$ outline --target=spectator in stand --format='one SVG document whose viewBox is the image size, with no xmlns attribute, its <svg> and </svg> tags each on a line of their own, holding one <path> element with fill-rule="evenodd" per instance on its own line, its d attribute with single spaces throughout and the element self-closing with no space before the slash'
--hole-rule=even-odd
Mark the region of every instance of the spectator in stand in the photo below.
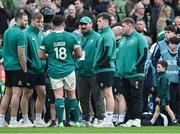
<svg viewBox="0 0 180 134">
<path fill-rule="evenodd" d="M 125 10 L 127 18 L 128 16 L 129 18 L 130 14 L 135 6 L 136 3 L 140 1 L 141 0 L 128 0 L 125 5 Z"/>
<path fill-rule="evenodd" d="M 148 29 L 148 19 L 146 15 L 145 14 L 145 8 L 142 2 L 137 2 L 139 3 L 135 4 L 135 6 L 130 15 L 130 17 L 134 19 L 135 23 L 137 20 L 138 19 L 143 19 Z"/>
<path fill-rule="evenodd" d="M 18 2 L 18 7 L 23 7 L 23 9 L 26 5 L 27 0 L 18 0 L 19 4 Z"/>
<path fill-rule="evenodd" d="M 1 1 L 0 2 L 0 25 L 1 23 L 0 28 L 0 34 L 2 34 L 3 35 L 5 31 L 8 27 L 8 23 L 10 16 L 9 14 L 4 7 Z"/>
<path fill-rule="evenodd" d="M 27 11 L 28 11 L 33 14 L 35 9 L 36 9 L 37 5 L 36 6 L 36 1 L 34 0 L 27 0 L 26 5 L 26 7 Z"/>
<path fill-rule="evenodd" d="M 50 29 L 52 29 L 52 22 L 51 24 L 52 20 L 52 19 L 55 14 L 54 10 L 51 8 L 47 6 L 48 7 L 43 7 L 40 11 L 40 12 L 43 16 L 44 19 L 43 32 L 47 33 L 46 32 Z"/>
<path fill-rule="evenodd" d="M 117 12 L 117 4 L 113 2 L 109 2 L 109 4 L 108 4 L 106 9 L 109 14 L 112 15 L 116 16 L 117 20 L 117 22 L 120 22 L 120 19 Z"/>
<path fill-rule="evenodd" d="M 43 15 L 44 19 L 44 23 L 46 23 L 43 25 L 47 25 L 45 24 L 51 22 L 52 18 L 55 14 L 55 13 L 54 9 L 51 8 L 51 4 L 52 4 L 51 0 L 40 0 L 39 2 L 38 11 L 35 12 L 39 12 Z"/>
<path fill-rule="evenodd" d="M 60 15 L 64 16 L 64 10 L 65 10 L 61 5 L 61 0 L 51 0 L 51 5 L 50 6 L 54 11 L 56 15 Z"/>
<path fill-rule="evenodd" d="M 180 0 L 177 0 L 175 4 L 174 3 L 175 7 L 176 8 L 172 8 L 174 9 L 175 16 L 179 16 L 180 14 Z"/>
<path fill-rule="evenodd" d="M 67 9 L 70 4 L 74 4 L 74 1 L 76 0 L 61 0 L 61 4 L 64 9 Z"/>
<path fill-rule="evenodd" d="M 76 24 L 79 20 L 76 18 L 76 13 L 75 6 L 72 4 L 69 5 L 67 11 L 68 9 L 68 13 L 65 19 L 65 25 L 66 23 L 65 28 L 65 30 L 69 32 L 73 32 L 75 30 Z"/>
<path fill-rule="evenodd" d="M 172 20 L 170 18 L 171 14 L 172 10 L 171 12 L 172 8 L 169 6 L 166 5 L 161 8 L 161 9 L 157 23 L 157 33 L 159 33 L 164 30 L 165 27 L 169 25 L 172 25 Z"/>
<path fill-rule="evenodd" d="M 91 18 L 93 23 L 94 25 L 96 21 L 96 18 L 93 14 L 93 13 L 85 9 L 84 8 L 85 4 L 84 6 L 84 1 L 82 0 L 75 0 L 74 3 L 75 6 L 77 19 L 80 21 L 81 18 L 85 16 L 87 16 Z"/>
<path fill-rule="evenodd" d="M 32 23 L 31 22 L 32 16 L 35 12 L 36 10 L 36 1 L 34 0 L 27 0 L 25 8 L 27 12 L 28 16 L 28 24 Z"/>
<path fill-rule="evenodd" d="M 117 22 L 117 16 L 112 14 L 111 17 L 110 26 L 113 27 Z"/>
<path fill-rule="evenodd" d="M 153 42 L 156 42 L 157 40 L 157 22 L 159 18 L 160 13 L 163 6 L 167 6 L 164 2 L 164 0 L 154 0 L 154 4 L 151 9 L 150 12 L 150 23 L 149 30 L 150 28 L 150 33 L 152 37 Z M 173 10 L 170 11 L 172 11 L 171 14 L 172 18 L 174 15 Z"/>
<path fill-rule="evenodd" d="M 136 22 L 136 27 L 135 27 L 137 31 L 138 32 L 144 35 L 149 35 L 146 27 L 146 24 L 143 18 L 139 18 L 141 19 L 137 19 Z"/>
<path fill-rule="evenodd" d="M 176 16 L 175 21 L 174 19 L 175 23 L 176 33 L 179 38 L 180 38 L 180 16 Z"/>
<path fill-rule="evenodd" d="M 51 4 L 51 0 L 39 0 L 39 9 L 40 9 L 44 7 L 52 5 Z"/>
<path fill-rule="evenodd" d="M 96 15 L 102 12 L 106 12 L 106 9 L 109 2 L 105 0 L 98 0 L 97 6 L 96 4 L 95 7 L 93 9 L 93 13 Z"/>
<path fill-rule="evenodd" d="M 148 32 L 146 26 L 145 22 L 143 18 L 139 19 L 137 19 L 136 22 L 136 27 L 135 27 L 137 31 L 138 32 L 145 36 L 146 40 L 147 38 L 148 44 L 148 48 L 150 48 L 152 44 L 152 40 L 151 37 L 150 37 Z"/>
</svg>

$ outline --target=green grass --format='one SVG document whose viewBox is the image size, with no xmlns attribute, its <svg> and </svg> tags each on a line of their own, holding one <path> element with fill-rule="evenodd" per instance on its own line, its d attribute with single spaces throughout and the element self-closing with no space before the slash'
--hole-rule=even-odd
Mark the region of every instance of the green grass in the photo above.
<svg viewBox="0 0 180 134">
<path fill-rule="evenodd" d="M 172 134 L 180 134 L 180 126 L 176 127 L 148 127 L 134 128 L 136 127 L 130 128 L 124 128 L 120 127 L 110 128 L 73 128 L 69 127 L 63 128 L 0 128 L 0 133 L 24 133 L 22 134 L 27 133 L 62 133 L 84 133 L 89 134 L 96 133 L 113 133 L 130 134 L 157 134 L 161 133 Z"/>
</svg>

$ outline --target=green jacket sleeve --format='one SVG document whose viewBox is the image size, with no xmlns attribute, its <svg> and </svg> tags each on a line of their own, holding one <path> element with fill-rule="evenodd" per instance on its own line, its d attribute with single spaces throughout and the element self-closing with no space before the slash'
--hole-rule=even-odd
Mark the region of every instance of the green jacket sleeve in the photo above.
<svg viewBox="0 0 180 134">
<path fill-rule="evenodd" d="M 165 77 L 161 77 L 161 78 L 158 85 L 159 85 L 158 90 L 158 96 L 159 98 L 163 98 L 166 97 L 169 89 L 168 86 L 168 81 Z"/>
<path fill-rule="evenodd" d="M 113 42 L 114 44 L 113 39 L 110 38 L 110 39 L 107 37 L 106 37 L 102 40 L 103 46 L 103 51 L 101 55 L 101 56 L 98 61 L 102 64 L 104 64 L 111 58 L 113 51 Z"/>
<path fill-rule="evenodd" d="M 139 40 L 138 44 L 138 48 L 139 52 L 138 50 L 140 56 L 139 56 L 136 64 L 137 70 L 139 68 L 143 68 L 147 58 L 148 52 L 148 44 L 146 39 L 142 36 L 140 36 L 141 38 Z"/>
</svg>

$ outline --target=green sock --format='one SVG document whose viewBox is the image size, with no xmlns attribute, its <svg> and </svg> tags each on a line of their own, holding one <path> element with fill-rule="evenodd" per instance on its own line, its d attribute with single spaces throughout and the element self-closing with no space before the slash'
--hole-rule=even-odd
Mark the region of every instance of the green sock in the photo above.
<svg viewBox="0 0 180 134">
<path fill-rule="evenodd" d="M 65 105 L 66 119 L 66 124 L 69 124 L 70 122 L 70 110 L 69 99 L 67 98 L 65 98 Z"/>
<path fill-rule="evenodd" d="M 77 99 L 76 98 L 74 99 L 70 99 L 68 100 L 69 102 L 70 107 L 72 114 L 74 118 L 74 122 L 79 122 L 80 112 Z"/>
<path fill-rule="evenodd" d="M 64 105 L 64 100 L 62 98 L 59 98 L 55 99 L 55 107 L 58 120 L 58 124 L 59 124 L 64 121 L 63 120 Z"/>
</svg>

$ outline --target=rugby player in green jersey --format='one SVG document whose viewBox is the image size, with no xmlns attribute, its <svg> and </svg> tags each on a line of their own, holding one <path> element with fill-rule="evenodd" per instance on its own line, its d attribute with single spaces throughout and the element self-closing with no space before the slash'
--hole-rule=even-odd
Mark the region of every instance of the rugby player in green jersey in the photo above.
<svg viewBox="0 0 180 134">
<path fill-rule="evenodd" d="M 9 105 L 9 101 L 10 102 L 11 108 L 11 115 L 9 127 L 20 127 L 20 124 L 21 123 L 17 122 L 17 113 L 18 113 L 20 97 L 22 94 L 23 89 L 27 86 L 27 77 L 26 73 L 27 71 L 25 51 L 26 47 L 26 39 L 22 29 L 26 27 L 28 23 L 28 21 L 27 14 L 23 12 L 17 12 L 15 16 L 15 22 L 16 22 L 12 27 L 8 28 L 4 34 L 3 41 L 4 62 L 4 66 L 6 75 L 6 80 L 5 84 L 6 88 L 5 94 L 1 102 L 0 111 L 0 127 L 7 127 L 7 123 L 5 120 L 5 114 Z"/>
<path fill-rule="evenodd" d="M 74 118 L 75 126 L 80 126 L 79 121 L 79 109 L 78 104 L 75 93 L 76 84 L 75 69 L 74 57 L 78 58 L 82 56 L 82 52 L 80 46 L 78 42 L 72 33 L 65 32 L 64 29 L 64 19 L 65 18 L 60 15 L 55 15 L 52 20 L 54 29 L 54 32 L 51 33 L 44 38 L 41 46 L 40 47 L 39 58 L 44 59 L 48 57 L 48 75 L 50 79 L 54 93 L 55 97 L 55 105 L 58 121 L 58 127 L 64 127 L 63 121 L 64 101 L 64 91 L 65 89 L 68 99 L 66 103 L 65 102 L 67 112 L 66 113 L 72 112 Z"/>
</svg>

